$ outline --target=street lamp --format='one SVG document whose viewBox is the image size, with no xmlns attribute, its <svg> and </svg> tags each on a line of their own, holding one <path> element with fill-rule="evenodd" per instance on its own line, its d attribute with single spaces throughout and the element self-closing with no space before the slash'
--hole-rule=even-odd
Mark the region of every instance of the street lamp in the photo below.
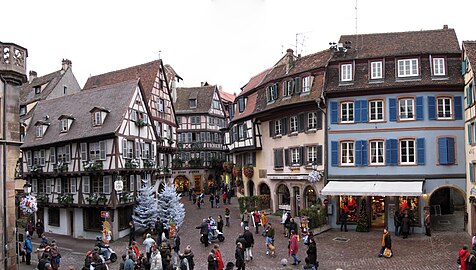
<svg viewBox="0 0 476 270">
<path fill-rule="evenodd" d="M 29 183 L 25 183 L 23 187 L 23 190 L 25 194 L 30 194 L 32 189 L 32 185 Z"/>
</svg>

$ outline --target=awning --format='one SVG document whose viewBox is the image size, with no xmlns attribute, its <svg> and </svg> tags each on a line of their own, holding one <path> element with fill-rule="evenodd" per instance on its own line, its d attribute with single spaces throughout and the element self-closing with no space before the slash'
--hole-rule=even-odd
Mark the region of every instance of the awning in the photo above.
<svg viewBox="0 0 476 270">
<path fill-rule="evenodd" d="M 341 195 L 364 196 L 420 196 L 422 192 L 423 181 L 330 181 L 321 191 L 321 195 Z"/>
</svg>

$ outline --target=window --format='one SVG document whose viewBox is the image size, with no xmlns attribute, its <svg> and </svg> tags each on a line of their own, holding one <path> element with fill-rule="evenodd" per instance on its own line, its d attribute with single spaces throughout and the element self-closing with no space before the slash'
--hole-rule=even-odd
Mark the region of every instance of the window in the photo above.
<svg viewBox="0 0 476 270">
<path fill-rule="evenodd" d="M 83 225 L 83 229 L 87 231 L 95 231 L 100 232 L 102 229 L 102 222 L 100 218 L 97 218 L 101 216 L 101 208 L 83 208 L 83 221 L 84 221 Z"/>
<path fill-rule="evenodd" d="M 71 156 L 70 145 L 65 145 L 67 146 L 59 147 L 57 149 L 57 161 L 60 162 L 66 163 L 70 163 L 71 159 Z"/>
<path fill-rule="evenodd" d="M 444 58 L 433 58 L 433 74 L 436 76 L 440 76 L 445 75 L 445 65 Z"/>
<path fill-rule="evenodd" d="M 292 96 L 293 92 L 294 82 L 294 80 L 290 80 L 283 82 L 283 96 L 286 97 Z"/>
<path fill-rule="evenodd" d="M 245 99 L 242 97 L 241 96 L 238 100 L 238 104 L 239 112 L 242 113 L 245 109 Z"/>
<path fill-rule="evenodd" d="M 383 121 L 383 100 L 373 100 L 369 102 L 370 104 L 370 121 Z"/>
<path fill-rule="evenodd" d="M 220 105 L 219 101 L 214 99 L 213 102 L 213 109 L 220 109 Z"/>
<path fill-rule="evenodd" d="M 307 76 L 302 79 L 302 91 L 303 93 L 308 92 L 310 92 L 311 88 L 312 81 L 312 77 L 311 76 Z"/>
<path fill-rule="evenodd" d="M 48 225 L 58 227 L 60 226 L 60 208 L 56 207 L 48 207 Z"/>
<path fill-rule="evenodd" d="M 300 154 L 300 148 L 292 148 L 290 149 L 291 155 L 291 165 L 300 165 L 300 159 L 301 161 Z"/>
<path fill-rule="evenodd" d="M 197 100 L 195 99 L 189 99 L 189 107 L 192 108 L 196 108 L 197 106 Z"/>
<path fill-rule="evenodd" d="M 341 165 L 345 166 L 349 166 L 354 165 L 354 142 L 341 142 Z"/>
<path fill-rule="evenodd" d="M 400 163 L 403 164 L 414 164 L 416 163 L 415 156 L 415 140 L 411 139 L 406 139 L 404 140 L 400 140 Z"/>
<path fill-rule="evenodd" d="M 118 208 L 118 214 L 119 224 L 118 226 L 119 230 L 124 230 L 128 228 L 129 228 L 130 217 L 134 214 L 133 212 L 134 208 L 131 206 L 129 207 L 124 207 Z"/>
<path fill-rule="evenodd" d="M 149 159 L 151 158 L 150 154 L 151 144 L 149 143 L 143 143 L 142 146 L 142 158 L 145 159 Z"/>
<path fill-rule="evenodd" d="M 311 146 L 307 147 L 307 164 L 312 165 L 312 164 L 316 164 L 317 166 L 317 146 Z"/>
<path fill-rule="evenodd" d="M 36 86 L 34 87 L 35 95 L 37 95 L 41 93 L 41 86 Z"/>
<path fill-rule="evenodd" d="M 371 62 L 371 79 L 381 79 L 383 77 L 382 74 L 382 61 L 377 61 L 375 62 Z"/>
<path fill-rule="evenodd" d="M 38 125 L 35 127 L 36 133 L 36 137 L 38 138 L 42 138 L 44 135 L 44 129 L 43 125 Z"/>
<path fill-rule="evenodd" d="M 191 116 L 191 124 L 194 125 L 200 125 L 200 116 Z"/>
<path fill-rule="evenodd" d="M 278 98 L 278 83 L 276 83 L 266 88 L 267 102 L 272 102 Z"/>
<path fill-rule="evenodd" d="M 211 126 L 215 125 L 215 118 L 210 116 L 209 117 L 209 125 Z"/>
<path fill-rule="evenodd" d="M 104 184 L 103 177 L 101 176 L 93 176 L 91 179 L 90 186 L 91 184 L 91 192 L 96 193 L 100 193 L 101 195 L 104 191 Z"/>
<path fill-rule="evenodd" d="M 123 141 L 123 158 L 127 158 L 132 159 L 133 157 L 133 147 L 134 143 L 133 141 L 129 141 L 125 139 Z"/>
<path fill-rule="evenodd" d="M 418 59 L 405 59 L 401 60 L 398 60 L 398 77 L 404 77 L 417 76 L 419 75 L 418 70 Z"/>
<path fill-rule="evenodd" d="M 61 132 L 67 132 L 68 130 L 68 119 L 61 119 L 60 124 L 60 128 Z"/>
<path fill-rule="evenodd" d="M 102 125 L 102 113 L 99 111 L 95 112 L 94 111 L 93 118 L 93 126 L 98 126 Z"/>
<path fill-rule="evenodd" d="M 276 120 L 278 121 L 274 121 L 275 129 L 275 135 L 282 135 L 282 124 L 280 120 Z"/>
<path fill-rule="evenodd" d="M 56 154 L 55 147 L 50 147 L 50 158 L 49 160 L 50 164 L 55 164 L 56 162 Z"/>
<path fill-rule="evenodd" d="M 99 160 L 106 160 L 106 145 L 105 141 L 99 141 L 101 142 L 97 142 L 91 143 L 89 145 L 89 154 L 90 160 L 94 161 Z"/>
<path fill-rule="evenodd" d="M 312 113 L 308 113 L 308 129 L 317 129 L 317 112 L 310 112 Z"/>
<path fill-rule="evenodd" d="M 411 98 L 407 98 L 403 99 L 400 99 L 399 102 L 399 114 L 400 120 L 414 120 L 414 100 Z"/>
<path fill-rule="evenodd" d="M 421 226 L 420 216 L 420 212 L 422 208 L 419 204 L 419 197 L 404 196 L 400 196 L 398 200 L 398 210 L 402 213 L 407 213 L 410 219 L 414 221 L 411 226 Z"/>
<path fill-rule="evenodd" d="M 247 128 L 246 124 L 240 124 L 242 125 L 238 125 L 238 135 L 240 140 L 248 138 L 247 137 Z"/>
<path fill-rule="evenodd" d="M 438 156 L 439 164 L 444 165 L 452 165 L 456 163 L 456 156 L 455 143 L 455 139 L 451 137 L 444 137 L 442 138 L 438 138 Z"/>
<path fill-rule="evenodd" d="M 370 141 L 370 164 L 373 165 L 384 165 L 385 158 L 384 155 L 384 142 L 382 141 Z"/>
<path fill-rule="evenodd" d="M 61 190 L 64 192 L 62 193 L 73 194 L 77 192 L 76 183 L 76 178 L 65 178 L 67 179 L 63 179 L 61 183 Z"/>
<path fill-rule="evenodd" d="M 177 122 L 177 125 L 180 125 L 182 122 L 182 117 L 181 116 L 177 116 L 176 118 Z"/>
<path fill-rule="evenodd" d="M 291 116 L 290 119 L 290 130 L 291 134 L 293 132 L 298 132 L 298 121 L 297 116 Z"/>
<path fill-rule="evenodd" d="M 441 98 L 437 98 L 437 118 L 440 119 L 451 119 L 452 117 L 452 108 L 451 103 L 452 105 L 452 99 L 448 97 L 443 97 Z"/>
<path fill-rule="evenodd" d="M 354 103 L 352 102 L 342 102 L 341 105 L 341 122 L 344 123 L 353 123 L 354 121 Z"/>
<path fill-rule="evenodd" d="M 341 67 L 341 81 L 352 81 L 352 64 L 342 64 Z"/>
<path fill-rule="evenodd" d="M 82 192 L 88 194 L 86 193 L 90 193 L 90 177 L 88 176 L 83 176 L 82 179 L 82 183 L 83 187 Z"/>
<path fill-rule="evenodd" d="M 160 98 L 159 97 L 157 104 L 157 110 L 160 112 L 164 112 L 164 100 Z"/>
<path fill-rule="evenodd" d="M 133 121 L 137 121 L 138 118 L 137 111 L 133 110 L 131 112 L 131 120 Z"/>
<path fill-rule="evenodd" d="M 33 152 L 33 164 L 41 166 L 44 166 L 45 164 L 46 157 L 45 155 L 45 151 L 46 150 L 42 149 L 41 150 Z"/>
<path fill-rule="evenodd" d="M 27 111 L 25 110 L 27 109 L 25 105 L 21 105 L 20 108 L 20 116 L 24 116 L 25 115 Z"/>
</svg>

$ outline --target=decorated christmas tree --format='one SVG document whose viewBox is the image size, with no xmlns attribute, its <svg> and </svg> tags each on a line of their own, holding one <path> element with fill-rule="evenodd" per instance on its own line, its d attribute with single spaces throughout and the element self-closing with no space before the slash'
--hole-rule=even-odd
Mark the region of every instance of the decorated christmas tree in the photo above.
<svg viewBox="0 0 476 270">
<path fill-rule="evenodd" d="M 134 209 L 134 213 L 132 217 L 133 220 L 136 225 L 143 228 L 153 227 L 157 219 L 158 215 L 157 199 L 154 198 L 153 193 L 154 190 L 153 187 L 148 187 L 146 186 L 141 189 L 139 194 L 136 199 L 137 201 L 137 205 Z"/>
<path fill-rule="evenodd" d="M 158 216 L 163 224 L 170 226 L 170 224 L 175 224 L 178 229 L 181 226 L 184 220 L 185 215 L 185 211 L 184 206 L 180 201 L 180 196 L 181 195 L 177 194 L 175 186 L 172 184 L 166 184 L 163 190 L 159 193 L 158 200 Z"/>
<path fill-rule="evenodd" d="M 369 218 L 367 214 L 366 207 L 366 201 L 364 198 L 361 202 L 361 205 L 358 219 L 357 220 L 357 224 L 356 231 L 359 232 L 368 232 L 369 230 Z"/>
</svg>

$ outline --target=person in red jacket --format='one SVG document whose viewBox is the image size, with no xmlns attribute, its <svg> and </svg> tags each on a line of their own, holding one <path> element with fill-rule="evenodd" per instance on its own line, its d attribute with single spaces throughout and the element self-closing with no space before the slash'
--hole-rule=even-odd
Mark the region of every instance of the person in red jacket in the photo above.
<svg viewBox="0 0 476 270">
<path fill-rule="evenodd" d="M 298 244 L 298 238 L 297 240 L 298 235 L 297 234 L 294 230 L 291 232 L 292 236 L 290 240 L 289 247 L 289 251 L 288 251 L 290 255 L 293 259 L 293 261 L 292 265 L 296 265 L 300 263 L 301 261 L 297 255 L 299 249 Z"/>
<path fill-rule="evenodd" d="M 219 249 L 219 245 L 217 244 L 215 244 L 214 247 L 215 256 L 217 261 L 217 270 L 223 270 L 224 268 L 224 264 L 223 259 L 221 253 L 221 251 Z"/>
<path fill-rule="evenodd" d="M 468 249 L 468 245 L 464 244 L 462 249 L 460 249 L 459 253 L 459 257 L 460 269 L 463 270 L 467 270 L 467 267 L 466 260 L 470 254 L 469 255 Z"/>
</svg>

